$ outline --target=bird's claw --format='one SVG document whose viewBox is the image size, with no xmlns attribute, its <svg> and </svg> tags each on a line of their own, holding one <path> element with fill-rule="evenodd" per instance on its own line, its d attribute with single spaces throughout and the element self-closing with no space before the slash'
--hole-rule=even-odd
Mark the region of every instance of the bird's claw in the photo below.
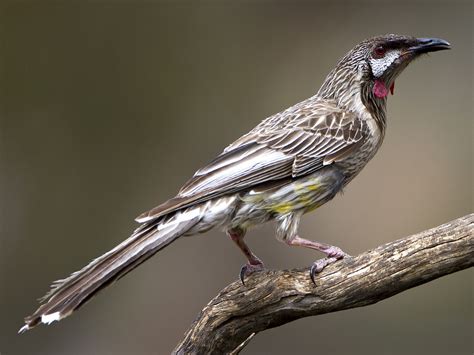
<svg viewBox="0 0 474 355">
<path fill-rule="evenodd" d="M 240 279 L 243 285 L 245 286 L 245 282 L 244 281 L 246 276 L 248 276 L 255 272 L 261 271 L 264 270 L 264 265 L 263 263 L 253 264 L 248 263 L 244 265 L 243 265 L 240 271 Z"/>
<path fill-rule="evenodd" d="M 310 269 L 310 277 L 314 285 L 316 285 L 315 276 L 321 272 L 327 266 L 339 260 L 350 256 L 337 247 L 332 246 L 323 252 L 327 253 L 327 257 L 323 259 L 318 260 L 313 263 Z"/>
<path fill-rule="evenodd" d="M 320 259 L 318 260 L 313 263 L 310 269 L 310 277 L 313 283 L 316 284 L 315 279 L 316 274 L 319 274 L 324 268 L 330 264 L 331 264 L 338 260 L 337 258 L 333 257 L 326 257 L 328 258 Z"/>
</svg>

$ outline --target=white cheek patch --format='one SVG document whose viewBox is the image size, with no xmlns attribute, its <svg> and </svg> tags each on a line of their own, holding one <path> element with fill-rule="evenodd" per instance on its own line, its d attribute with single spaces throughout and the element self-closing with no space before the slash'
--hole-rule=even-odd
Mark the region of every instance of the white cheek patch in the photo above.
<svg viewBox="0 0 474 355">
<path fill-rule="evenodd" d="M 382 76 L 386 69 L 391 66 L 394 61 L 400 56 L 400 51 L 398 50 L 394 50 L 387 52 L 384 57 L 376 59 L 374 58 L 370 58 L 370 63 L 372 70 L 372 72 L 375 77 L 379 77 Z"/>
</svg>

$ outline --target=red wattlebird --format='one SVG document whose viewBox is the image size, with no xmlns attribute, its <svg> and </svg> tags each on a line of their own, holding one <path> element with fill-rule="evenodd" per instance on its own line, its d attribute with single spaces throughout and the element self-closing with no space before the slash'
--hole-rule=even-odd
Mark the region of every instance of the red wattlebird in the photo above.
<svg viewBox="0 0 474 355">
<path fill-rule="evenodd" d="M 244 241 L 244 235 L 250 227 L 269 221 L 276 221 L 276 237 L 289 245 L 311 248 L 325 253 L 327 257 L 312 264 L 309 276 L 313 279 L 325 266 L 342 258 L 346 255 L 340 248 L 304 239 L 298 235 L 298 226 L 302 215 L 328 202 L 355 177 L 375 154 L 383 141 L 386 125 L 386 103 L 389 92 L 393 92 L 395 79 L 409 63 L 422 54 L 451 48 L 448 42 L 434 38 L 419 38 L 396 35 L 386 35 L 363 41 L 345 55 L 327 77 L 319 91 L 313 96 L 264 120 L 252 130 L 227 147 L 219 156 L 202 168 L 184 185 L 176 196 L 137 218 L 141 225 L 129 238 L 66 279 L 56 281 L 36 312 L 26 318 L 22 331 L 28 330 L 40 323 L 48 324 L 66 317 L 105 287 L 118 279 L 181 236 L 201 233 L 215 227 L 223 229 L 243 252 L 248 261 L 241 269 L 241 279 L 264 268 L 263 263 L 250 249 Z"/>
</svg>

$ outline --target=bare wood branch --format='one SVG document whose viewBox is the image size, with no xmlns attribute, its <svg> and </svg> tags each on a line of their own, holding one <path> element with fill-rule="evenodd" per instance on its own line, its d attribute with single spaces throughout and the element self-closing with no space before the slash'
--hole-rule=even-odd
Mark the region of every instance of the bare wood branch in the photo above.
<svg viewBox="0 0 474 355">
<path fill-rule="evenodd" d="M 234 282 L 225 288 L 204 308 L 173 353 L 179 354 L 238 353 L 245 347 L 255 334 L 269 328 L 276 327 L 299 318 L 343 310 L 372 304 L 408 289 L 474 265 L 474 214 L 470 214 L 435 228 L 383 245 L 354 257 L 347 258 L 329 266 L 318 276 L 315 285 L 310 281 L 308 269 L 302 269 L 275 271 L 266 271 L 249 276 L 244 287 L 240 282 Z"/>
</svg>

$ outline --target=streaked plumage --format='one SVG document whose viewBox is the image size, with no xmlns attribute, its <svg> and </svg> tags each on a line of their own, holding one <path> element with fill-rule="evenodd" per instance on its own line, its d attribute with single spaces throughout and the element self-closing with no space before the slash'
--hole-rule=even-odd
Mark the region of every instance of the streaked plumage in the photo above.
<svg viewBox="0 0 474 355">
<path fill-rule="evenodd" d="M 27 330 L 41 322 L 47 323 L 64 318 L 86 302 L 102 288 L 121 277 L 180 236 L 201 233 L 215 227 L 223 228 L 249 259 L 240 276 L 244 276 L 263 268 L 263 263 L 250 250 L 243 240 L 246 231 L 249 227 L 273 220 L 277 223 L 277 238 L 291 245 L 299 245 L 319 250 L 327 254 L 328 258 L 318 262 L 312 268 L 311 277 L 327 265 L 346 255 L 338 248 L 306 240 L 297 235 L 298 224 L 302 215 L 329 201 L 349 182 L 354 178 L 374 155 L 382 142 L 386 124 L 385 108 L 388 89 L 393 89 L 394 80 L 410 61 L 421 53 L 450 48 L 447 42 L 435 39 L 417 39 L 413 37 L 387 35 L 363 41 L 341 59 L 335 68 L 328 76 L 317 94 L 263 121 L 251 131 L 227 147 L 218 157 L 202 168 L 184 185 L 176 196 L 137 218 L 142 225 L 125 241 L 68 278 L 54 283 L 50 292 L 41 300 L 43 304 L 33 315 L 25 319 L 26 324 L 21 330 Z"/>
</svg>

